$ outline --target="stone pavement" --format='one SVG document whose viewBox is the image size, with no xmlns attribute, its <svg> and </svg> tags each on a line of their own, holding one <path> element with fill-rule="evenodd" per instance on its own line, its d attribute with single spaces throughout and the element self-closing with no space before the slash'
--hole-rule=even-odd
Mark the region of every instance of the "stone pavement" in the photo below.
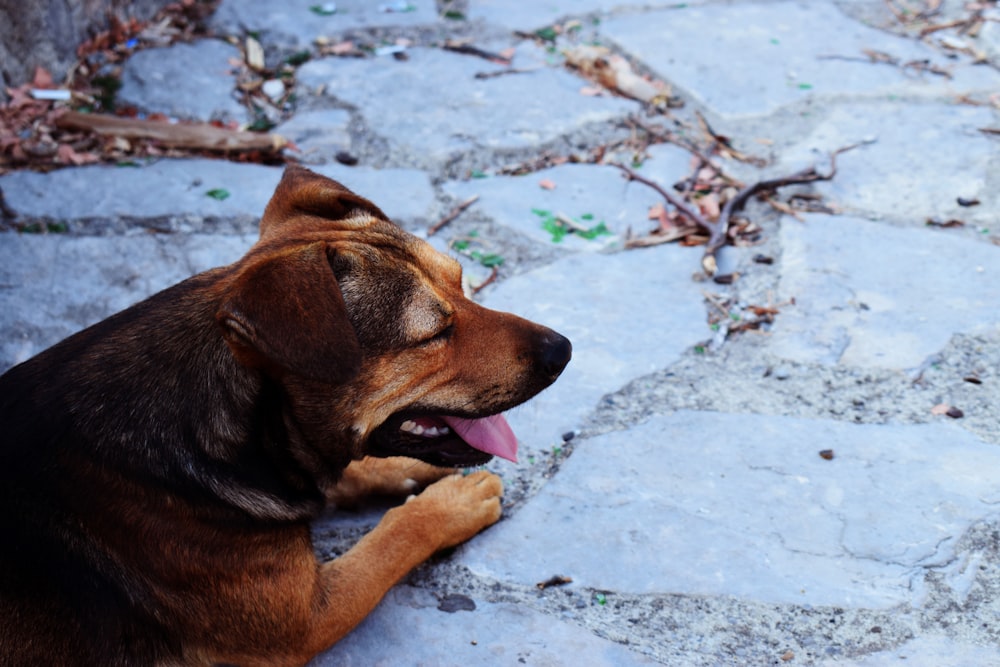
<svg viewBox="0 0 1000 667">
<path fill-rule="evenodd" d="M 588 0 L 442 2 L 341 0 L 331 16 L 309 10 L 317 0 L 223 0 L 213 20 L 219 36 L 258 35 L 271 65 L 294 53 L 347 39 L 381 48 L 364 58 L 314 57 L 295 73 L 295 113 L 276 129 L 297 143 L 292 156 L 371 198 L 407 229 L 422 235 L 457 202 L 479 194 L 478 203 L 430 240 L 443 250 L 456 238 L 484 254 L 504 257 L 498 280 L 479 293 L 483 303 L 539 320 L 573 339 L 575 356 L 560 382 L 509 416 L 522 442 L 522 461 L 490 464 L 506 483 L 505 518 L 469 543 L 420 568 L 389 594 L 373 615 L 314 665 L 1000 665 L 1000 137 L 981 130 L 1000 127 L 1000 7 L 980 1 L 984 20 L 971 32 L 955 27 L 918 36 L 920 22 L 902 25 L 888 9 L 934 3 L 869 0 L 765 0 L 642 3 Z M 254 241 L 256 221 L 280 174 L 280 168 L 186 158 L 127 167 L 99 166 L 0 176 L 0 188 L 18 217 L 0 237 L 0 369 L 23 360 L 70 333 L 195 272 L 236 259 Z M 626 233 L 645 233 L 657 194 L 607 165 L 565 163 L 510 177 L 508 166 L 610 146 L 667 189 L 690 174 L 693 156 L 673 143 L 628 153 L 635 122 L 691 129 L 695 109 L 764 167 L 717 156 L 720 167 L 747 183 L 793 172 L 850 143 L 869 142 L 839 156 L 834 180 L 780 191 L 822 195 L 831 213 L 787 214 L 753 201 L 748 216 L 764 230 L 758 246 L 724 248 L 721 272 L 740 274 L 729 286 L 699 279 L 701 249 L 670 245 L 624 251 Z M 208 40 L 138 53 L 127 66 L 121 100 L 182 118 L 250 120 L 233 98 L 229 59 L 242 57 L 229 42 Z M 559 49 L 575 41 L 610 45 L 644 72 L 670 84 L 685 106 L 651 117 L 631 98 L 580 94 L 594 85 L 563 65 Z M 379 519 L 380 507 L 329 515 L 315 525 L 317 548 L 327 558 L 342 552 Z M 543 226 L 546 210 L 605 225 L 612 234 L 588 240 L 572 233 L 559 242 Z M 464 38 L 492 52 L 513 48 L 513 74 L 500 64 L 439 48 L 447 38 Z M 732 331 L 754 305 L 778 309 L 773 324 L 740 333 Z M 930 24 L 969 17 L 965 1 L 945 0 Z M 567 28 L 552 47 L 520 36 L 554 24 Z M 462 257 L 473 284 L 491 274 L 479 261 Z M 537 587 L 556 574 L 573 579 L 564 586 Z M 338 151 L 358 157 L 358 167 L 336 163 Z"/>
</svg>

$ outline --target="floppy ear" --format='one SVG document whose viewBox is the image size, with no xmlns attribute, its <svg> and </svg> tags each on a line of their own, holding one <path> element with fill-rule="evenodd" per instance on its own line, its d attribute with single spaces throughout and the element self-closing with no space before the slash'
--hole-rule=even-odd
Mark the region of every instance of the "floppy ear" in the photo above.
<svg viewBox="0 0 1000 667">
<path fill-rule="evenodd" d="M 346 382 L 358 374 L 361 362 L 361 352 L 356 334 L 349 320 L 344 300 L 332 268 L 325 243 L 314 243 L 253 265 L 238 277 L 216 315 L 225 339 L 242 364 L 276 375 L 292 374 L 333 384 Z"/>
<path fill-rule="evenodd" d="M 372 202 L 354 193 L 338 182 L 299 166 L 292 165 L 287 167 L 280 182 L 266 208 L 260 224 L 260 239 L 275 235 L 284 223 L 303 215 L 315 216 L 325 220 L 342 222 L 342 228 L 352 228 L 368 222 L 361 220 L 352 224 L 351 218 L 359 211 L 380 219 L 388 220 L 384 213 Z"/>
</svg>

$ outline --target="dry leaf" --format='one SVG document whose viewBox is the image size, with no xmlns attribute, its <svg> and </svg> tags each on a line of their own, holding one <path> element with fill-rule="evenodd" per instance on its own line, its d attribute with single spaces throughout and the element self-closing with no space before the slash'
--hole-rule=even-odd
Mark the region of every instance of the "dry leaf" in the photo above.
<svg viewBox="0 0 1000 667">
<path fill-rule="evenodd" d="M 721 212 L 721 208 L 718 194 L 713 192 L 697 199 L 697 202 L 703 215 L 713 220 L 718 218 Z"/>
<path fill-rule="evenodd" d="M 57 151 L 57 160 L 62 163 L 66 164 L 81 165 L 97 162 L 98 158 L 94 153 L 79 153 L 73 149 L 69 144 L 59 144 Z"/>
<path fill-rule="evenodd" d="M 936 415 L 943 415 L 947 414 L 951 407 L 950 405 L 943 403 L 931 407 L 931 414 Z"/>
<path fill-rule="evenodd" d="M 651 206 L 648 211 L 648 220 L 658 220 L 662 221 L 665 217 L 666 212 L 664 207 L 662 203 L 658 203 Z"/>
<path fill-rule="evenodd" d="M 553 190 L 556 188 L 556 184 L 552 180 L 548 179 L 543 179 L 539 181 L 539 186 L 544 189 L 549 190 Z"/>
<path fill-rule="evenodd" d="M 342 41 L 323 50 L 332 55 L 345 55 L 351 53 L 355 50 L 355 44 L 351 41 Z"/>
<path fill-rule="evenodd" d="M 245 41 L 246 63 L 253 69 L 259 71 L 265 68 L 264 50 L 260 42 L 251 36 L 248 36 Z"/>
<path fill-rule="evenodd" d="M 588 96 L 599 96 L 604 93 L 603 89 L 597 87 L 589 86 L 584 86 L 579 91 L 581 95 Z"/>
</svg>

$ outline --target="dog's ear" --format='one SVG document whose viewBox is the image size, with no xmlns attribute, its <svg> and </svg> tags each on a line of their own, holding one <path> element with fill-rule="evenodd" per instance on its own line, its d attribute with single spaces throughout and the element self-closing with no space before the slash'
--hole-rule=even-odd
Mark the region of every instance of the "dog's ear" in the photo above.
<svg viewBox="0 0 1000 667">
<path fill-rule="evenodd" d="M 273 375 L 292 374 L 332 384 L 347 382 L 360 371 L 361 351 L 356 334 L 348 316 L 345 303 L 331 265 L 326 243 L 313 243 L 251 266 L 238 276 L 216 315 L 225 339 L 240 362 Z"/>
<path fill-rule="evenodd" d="M 287 167 L 280 182 L 266 208 L 260 224 L 261 240 L 276 235 L 286 223 L 304 215 L 321 218 L 326 221 L 341 223 L 337 226 L 349 229 L 367 224 L 371 217 L 387 220 L 385 214 L 372 202 L 354 193 L 338 182 L 299 166 L 293 165 Z"/>
</svg>

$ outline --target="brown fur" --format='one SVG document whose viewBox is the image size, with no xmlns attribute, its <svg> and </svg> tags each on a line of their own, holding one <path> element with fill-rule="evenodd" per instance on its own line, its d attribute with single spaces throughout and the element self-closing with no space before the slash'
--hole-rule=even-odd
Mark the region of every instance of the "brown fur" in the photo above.
<svg viewBox="0 0 1000 667">
<path fill-rule="evenodd" d="M 289 168 L 264 214 L 259 241 L 240 262 L 193 277 L 64 341 L 0 377 L 0 665 L 292 665 L 304 663 L 348 633 L 408 571 L 437 551 L 468 539 L 499 518 L 501 486 L 497 476 L 481 471 L 464 477 L 399 454 L 408 454 L 440 466 L 479 463 L 488 457 L 453 438 L 432 446 L 400 436 L 398 425 L 410 415 L 487 416 L 520 404 L 552 382 L 570 358 L 569 341 L 537 324 L 484 308 L 462 296 L 459 265 L 390 223 L 376 206 L 327 179 L 300 168 Z M 380 524 L 345 555 L 321 565 L 314 556 L 308 527 L 329 498 L 345 506 L 370 493 L 405 495 L 427 486 L 418 496 L 386 513 Z"/>
</svg>

